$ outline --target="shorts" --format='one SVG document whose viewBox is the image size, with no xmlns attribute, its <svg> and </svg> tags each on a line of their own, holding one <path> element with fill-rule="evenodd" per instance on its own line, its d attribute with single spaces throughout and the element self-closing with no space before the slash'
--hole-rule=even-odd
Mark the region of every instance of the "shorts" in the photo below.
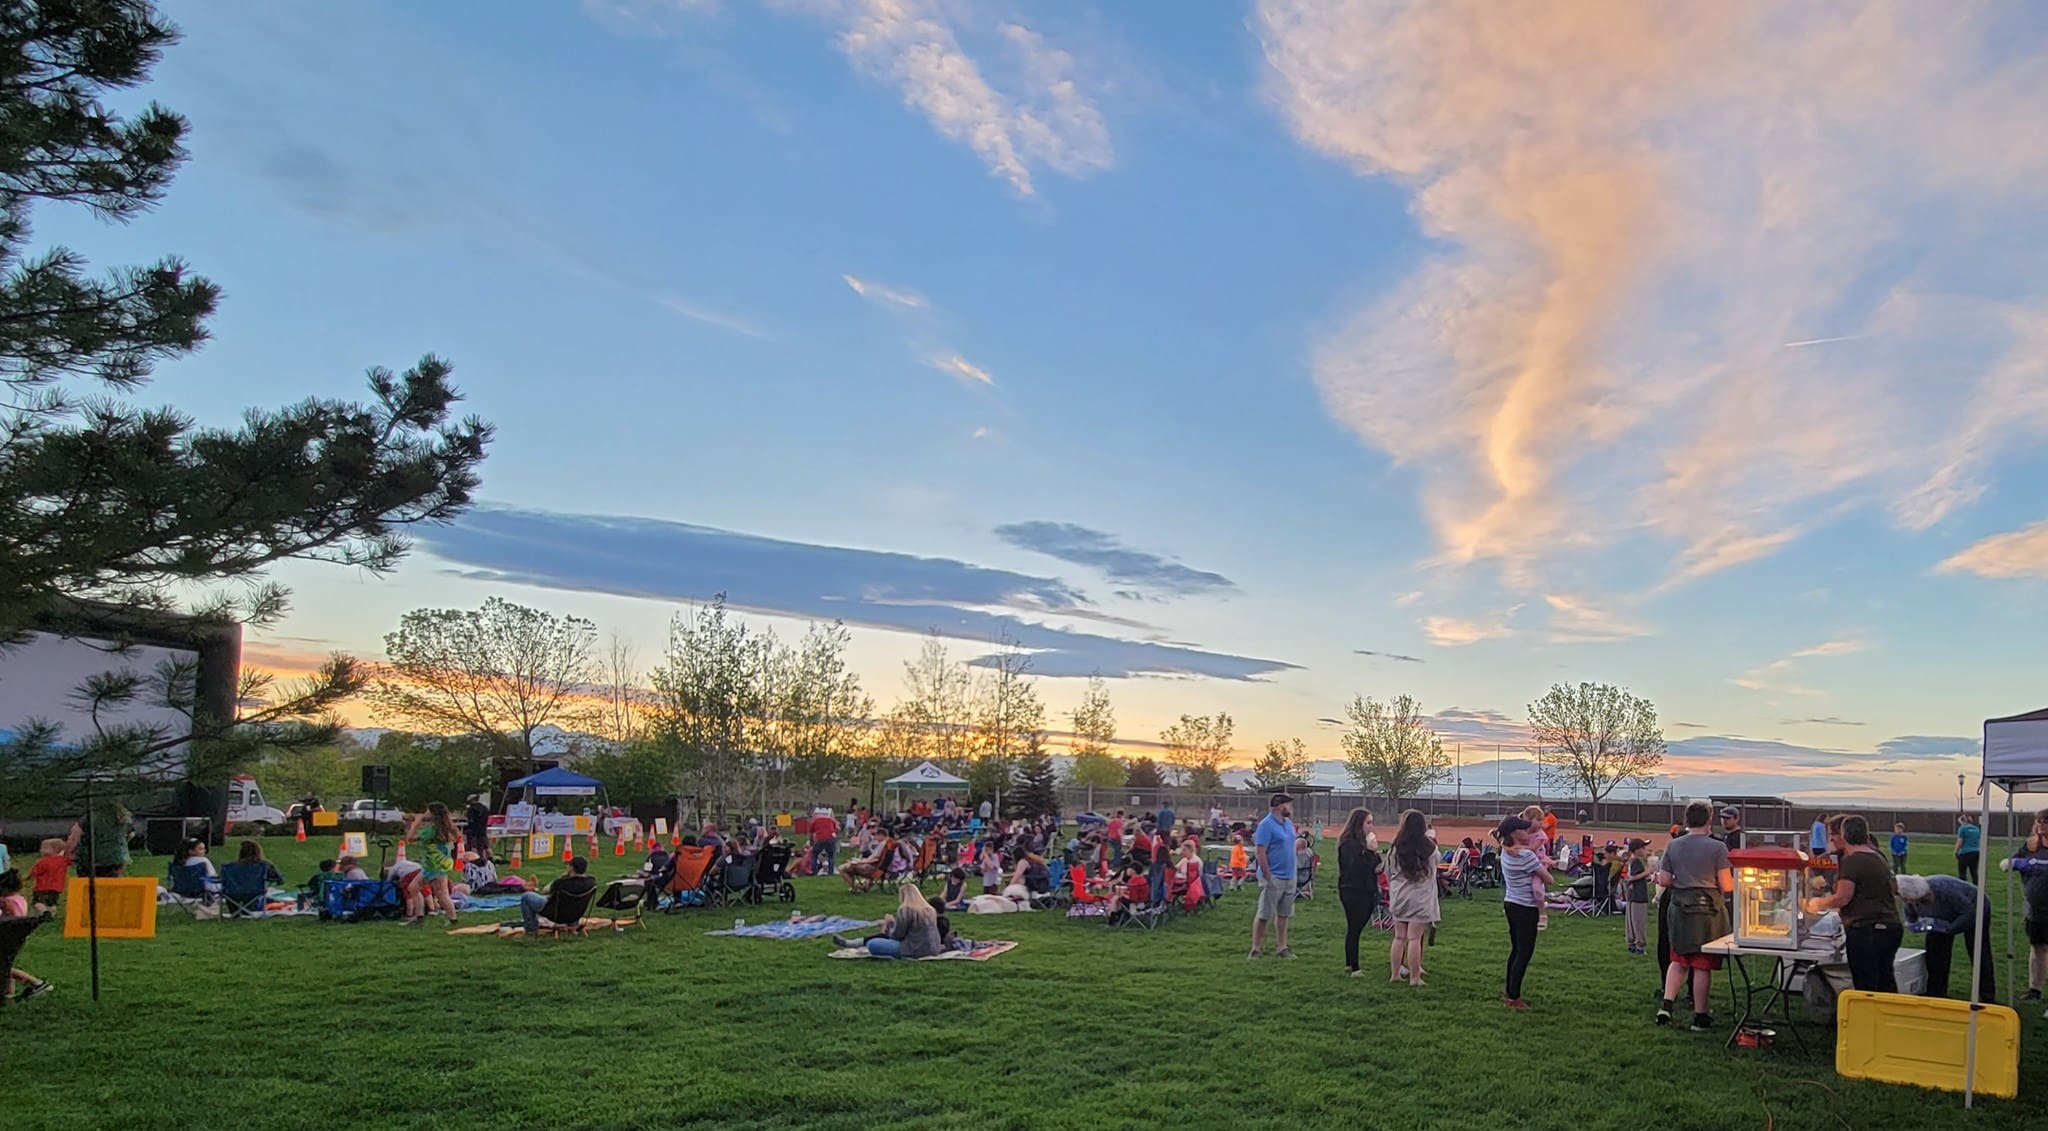
<svg viewBox="0 0 2048 1131">
<path fill-rule="evenodd" d="M 1258 880 L 1259 895 L 1256 919 L 1270 920 L 1292 917 L 1296 895 L 1296 883 L 1293 877 L 1262 877 Z"/>
<path fill-rule="evenodd" d="M 2039 946 L 2048 946 L 2048 911 L 2031 915 L 2025 919 L 2025 931 L 2029 944 Z"/>
<path fill-rule="evenodd" d="M 1674 954 L 1670 955 L 1673 964 L 1692 970 L 1713 971 L 1721 969 L 1723 962 L 1721 956 L 1701 953 L 1689 954 Z"/>
</svg>

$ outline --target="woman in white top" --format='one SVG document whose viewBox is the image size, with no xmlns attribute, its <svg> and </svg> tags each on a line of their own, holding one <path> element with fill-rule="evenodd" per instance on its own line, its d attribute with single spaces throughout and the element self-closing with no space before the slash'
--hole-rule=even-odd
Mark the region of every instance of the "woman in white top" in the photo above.
<svg viewBox="0 0 2048 1131">
<path fill-rule="evenodd" d="M 1390 981 L 1400 982 L 1404 967 L 1410 986 L 1423 986 L 1425 972 L 1421 963 L 1427 927 L 1440 919 L 1436 858 L 1423 813 L 1413 809 L 1403 812 L 1388 862 L 1389 910 L 1396 926 L 1390 949 Z"/>
</svg>

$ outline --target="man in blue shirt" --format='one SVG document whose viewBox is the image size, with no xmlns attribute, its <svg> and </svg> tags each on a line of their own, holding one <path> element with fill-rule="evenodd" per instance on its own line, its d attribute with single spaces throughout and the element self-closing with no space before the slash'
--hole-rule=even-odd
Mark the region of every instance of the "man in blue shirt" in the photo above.
<svg viewBox="0 0 2048 1131">
<path fill-rule="evenodd" d="M 1295 899 L 1296 833 L 1291 818 L 1291 795 L 1276 792 L 1269 802 L 1269 814 L 1257 827 L 1254 838 L 1259 895 L 1254 927 L 1253 944 L 1248 957 L 1254 959 L 1262 956 L 1267 924 L 1272 921 L 1276 930 L 1277 955 L 1286 959 L 1295 957 L 1288 943 L 1288 929 Z"/>
<path fill-rule="evenodd" d="M 1810 835 L 1810 851 L 1812 856 L 1817 857 L 1824 855 L 1828 852 L 1828 841 L 1825 814 L 1817 815 L 1812 827 Z"/>
<path fill-rule="evenodd" d="M 1978 881 L 1981 832 L 1974 817 L 1966 814 L 1959 818 L 1958 833 L 1956 841 L 1957 876 L 1974 884 Z"/>
</svg>

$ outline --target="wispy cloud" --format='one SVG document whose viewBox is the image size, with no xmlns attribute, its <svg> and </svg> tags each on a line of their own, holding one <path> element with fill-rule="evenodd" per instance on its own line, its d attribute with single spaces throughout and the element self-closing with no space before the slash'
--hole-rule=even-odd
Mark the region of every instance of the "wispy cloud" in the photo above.
<svg viewBox="0 0 2048 1131">
<path fill-rule="evenodd" d="M 1096 570 L 1112 581 L 1145 591 L 1176 596 L 1205 595 L 1235 591 L 1236 586 L 1230 579 L 1218 573 L 1195 569 L 1163 555 L 1124 546 L 1115 536 L 1073 523 L 1031 521 L 998 526 L 993 533 L 1013 546 Z"/>
<path fill-rule="evenodd" d="M 1076 178 L 1110 166 L 1115 156 L 1104 116 L 1083 89 L 1072 54 L 1050 45 L 1040 33 L 1014 23 L 991 23 L 982 9 L 932 0 L 814 0 L 801 6 L 822 15 L 838 29 L 836 44 L 860 72 L 896 87 L 908 107 L 922 114 L 941 135 L 970 148 L 992 172 L 1024 197 L 1035 194 L 1034 169 L 1043 167 Z M 970 52 L 963 37 L 984 49 Z"/>
<path fill-rule="evenodd" d="M 1847 720 L 1833 716 L 1825 717 L 1811 717 L 1802 719 L 1792 718 L 1781 720 L 1780 725 L 1787 726 L 1812 725 L 1818 725 L 1852 727 L 1860 727 L 1867 724 L 1860 721 Z"/>
<path fill-rule="evenodd" d="M 2048 578 L 2048 522 L 2041 522 L 2018 530 L 1987 537 L 1942 561 L 1934 568 L 1938 574 L 1967 573 L 1994 579 Z"/>
<path fill-rule="evenodd" d="M 1420 590 L 1404 592 L 1393 599 L 1393 606 L 1400 608 L 1411 607 L 1421 599 L 1423 594 Z"/>
<path fill-rule="evenodd" d="M 1480 620 L 1473 620 L 1441 615 L 1433 615 L 1423 619 L 1420 624 L 1431 643 L 1441 646 L 1460 646 L 1487 640 L 1513 636 L 1514 630 L 1506 623 L 1515 610 L 1511 610 L 1507 613 Z"/>
<path fill-rule="evenodd" d="M 1867 650 L 1869 644 L 1856 640 L 1830 640 L 1797 650 L 1769 663 L 1749 670 L 1730 680 L 1733 684 L 1753 691 L 1805 697 L 1820 696 L 1823 692 L 1793 683 L 1791 673 L 1801 659 L 1841 656 Z"/>
<path fill-rule="evenodd" d="M 704 308 L 670 296 L 664 296 L 656 300 L 662 307 L 685 318 L 724 329 L 757 339 L 764 339 L 769 336 L 754 324 L 744 319 Z"/>
<path fill-rule="evenodd" d="M 1312 361 L 1328 410 L 1366 442 L 1413 470 L 1443 563 L 1489 565 L 1511 589 L 1541 594 L 1622 539 L 1650 532 L 1666 547 L 1666 588 L 1766 557 L 1854 507 L 1886 506 L 1899 526 L 1919 530 L 1978 498 L 1995 456 L 2048 435 L 2048 286 L 2023 264 L 2039 258 L 2042 204 L 2048 203 L 2048 135 L 2009 124 L 2048 119 L 2048 59 L 2033 28 L 2019 47 L 1998 9 L 1866 2 L 1814 5 L 1394 0 L 1378 3 L 1260 0 L 1255 15 L 1276 108 L 1304 145 L 1412 190 L 1412 209 L 1433 250 L 1397 288 L 1319 344 Z M 1969 264 L 1967 289 L 1939 276 L 1932 264 Z"/>
<path fill-rule="evenodd" d="M 1589 643 L 1608 642 L 1649 635 L 1651 629 L 1596 606 L 1580 595 L 1546 594 L 1544 600 L 1550 609 L 1551 641 L 1565 643 Z"/>
<path fill-rule="evenodd" d="M 981 646 L 1006 635 L 1031 652 L 1034 673 L 1058 677 L 1204 676 L 1228 680 L 1255 680 L 1297 667 L 1293 664 L 1150 640 L 1133 640 L 1050 623 L 1064 618 L 1100 625 L 1135 625 L 1103 613 L 1080 590 L 1056 578 L 1034 576 L 943 558 L 789 541 L 682 523 L 637 517 L 558 513 L 486 505 L 447 525 L 416 530 L 421 546 L 474 580 L 669 601 L 701 601 L 723 592 L 735 607 L 773 615 L 819 619 L 905 632 L 934 632 Z"/>
<path fill-rule="evenodd" d="M 850 274 L 842 274 L 842 278 L 855 293 L 880 303 L 892 304 L 920 311 L 929 307 L 928 300 L 922 295 L 910 290 L 868 281 Z"/>
<path fill-rule="evenodd" d="M 1354 649 L 1355 654 L 1368 657 L 1383 658 L 1396 661 L 1414 663 L 1422 663 L 1427 662 L 1422 658 L 1408 655 L 1386 652 L 1361 649 Z"/>
<path fill-rule="evenodd" d="M 963 380 L 993 386 L 995 382 L 989 373 L 957 354 L 952 354 L 932 359 L 929 363 L 932 367 L 955 376 Z"/>
</svg>

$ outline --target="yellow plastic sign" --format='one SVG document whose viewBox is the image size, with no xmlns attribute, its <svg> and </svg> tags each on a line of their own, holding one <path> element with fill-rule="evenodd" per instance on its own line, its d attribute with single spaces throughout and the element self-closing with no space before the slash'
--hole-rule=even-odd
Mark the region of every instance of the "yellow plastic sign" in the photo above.
<svg viewBox="0 0 2048 1131">
<path fill-rule="evenodd" d="M 96 889 L 97 934 L 101 939 L 154 938 L 156 933 L 157 881 L 149 877 L 100 878 L 91 882 Z M 86 938 L 93 933 L 89 917 L 94 899 L 88 892 L 88 879 L 74 876 L 67 881 L 64 935 L 68 938 Z"/>
<path fill-rule="evenodd" d="M 592 829 L 591 818 L 585 815 L 574 816 L 573 830 L 576 835 L 587 835 Z"/>
<path fill-rule="evenodd" d="M 335 828 L 339 826 L 340 816 L 338 812 L 327 810 L 317 810 L 312 813 L 312 825 L 316 828 Z"/>
<path fill-rule="evenodd" d="M 357 857 L 359 859 L 367 856 L 367 834 L 363 832 L 351 832 L 343 834 L 342 839 L 341 855 Z"/>
<path fill-rule="evenodd" d="M 554 850 L 553 845 L 554 839 L 553 834 L 545 833 L 534 833 L 529 838 L 528 855 L 532 857 L 543 858 L 551 856 Z"/>
</svg>

